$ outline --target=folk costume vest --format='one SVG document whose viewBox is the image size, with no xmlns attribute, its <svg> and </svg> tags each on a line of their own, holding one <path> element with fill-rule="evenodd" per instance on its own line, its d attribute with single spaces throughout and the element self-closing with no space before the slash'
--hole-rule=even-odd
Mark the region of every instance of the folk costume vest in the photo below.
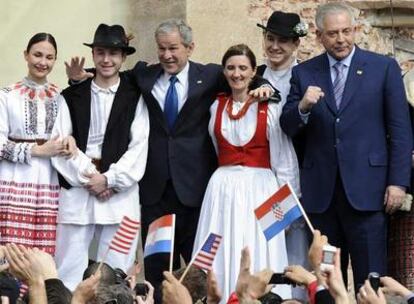
<svg viewBox="0 0 414 304">
<path fill-rule="evenodd" d="M 106 128 L 101 152 L 100 169 L 102 173 L 107 171 L 112 163 L 116 163 L 122 156 L 127 151 L 130 139 L 130 128 L 134 118 L 139 95 L 139 91 L 129 83 L 127 79 L 121 74 L 120 84 L 114 98 L 112 107 Z M 91 79 L 90 79 L 79 84 L 71 86 L 66 89 L 62 92 L 68 106 L 71 118 L 73 131 L 72 135 L 75 139 L 78 147 L 81 151 L 85 152 L 87 146 L 91 114 Z M 61 186 L 67 189 L 72 187 L 59 174 L 59 182 Z"/>
<path fill-rule="evenodd" d="M 228 101 L 228 96 L 224 95 L 218 95 L 218 104 L 214 128 L 214 131 L 218 146 L 218 158 L 219 166 L 228 166 L 239 165 L 251 167 L 271 168 L 270 161 L 270 157 L 269 142 L 266 135 L 267 125 L 267 118 L 268 102 L 262 102 L 258 103 L 257 124 L 255 133 L 249 142 L 243 146 L 235 146 L 229 143 L 224 137 L 221 132 L 222 120 L 222 115 Z"/>
</svg>

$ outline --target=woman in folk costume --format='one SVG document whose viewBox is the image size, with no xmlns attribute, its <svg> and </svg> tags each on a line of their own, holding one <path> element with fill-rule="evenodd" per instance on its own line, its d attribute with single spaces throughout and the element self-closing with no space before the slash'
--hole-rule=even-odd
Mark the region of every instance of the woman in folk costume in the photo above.
<svg viewBox="0 0 414 304">
<path fill-rule="evenodd" d="M 282 185 L 288 181 L 297 192 L 299 186 L 297 161 L 291 141 L 282 131 L 279 125 L 279 117 L 282 109 L 280 104 L 265 102 L 258 103 L 248 96 L 249 85 L 256 74 L 256 59 L 251 50 L 244 44 L 229 47 L 222 59 L 225 76 L 231 89 L 231 95 L 220 95 L 210 108 L 211 115 L 209 130 L 218 155 L 219 167 L 210 179 L 203 201 L 193 253 L 200 248 L 207 235 L 211 232 L 219 233 L 223 238 L 214 261 L 213 268 L 217 276 L 219 287 L 223 293 L 223 302 L 234 291 L 239 271 L 241 251 L 243 247 L 248 246 L 251 252 L 253 272 L 268 268 L 276 272 L 283 272 L 284 268 L 288 265 L 284 232 L 280 233 L 268 242 L 255 217 L 254 210 L 274 193 Z M 286 285 L 280 285 L 273 290 L 284 298 L 290 298 L 290 288 Z"/>
<path fill-rule="evenodd" d="M 59 186 L 56 172 L 51 167 L 50 157 L 56 155 L 69 155 L 69 139 L 61 140 L 49 138 L 51 133 L 58 109 L 57 97 L 59 96 L 58 88 L 47 81 L 47 75 L 51 72 L 56 60 L 57 50 L 55 39 L 51 34 L 43 33 L 38 33 L 31 38 L 24 53 L 24 57 L 27 62 L 28 74 L 23 80 L 4 88 L 0 92 L 0 244 L 13 243 L 21 244 L 27 247 L 37 247 L 51 254 L 55 252 L 56 219 L 58 207 Z"/>
</svg>

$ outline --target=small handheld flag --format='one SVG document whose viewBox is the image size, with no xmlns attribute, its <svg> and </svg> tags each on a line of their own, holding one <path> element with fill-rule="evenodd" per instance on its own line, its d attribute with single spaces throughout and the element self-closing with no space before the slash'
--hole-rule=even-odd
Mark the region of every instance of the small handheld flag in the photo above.
<svg viewBox="0 0 414 304">
<path fill-rule="evenodd" d="M 140 225 L 138 221 L 133 220 L 126 216 L 124 216 L 108 248 L 123 254 L 128 254 L 139 229 Z"/>
<path fill-rule="evenodd" d="M 199 268 L 207 271 L 210 270 L 212 265 L 219 246 L 222 238 L 221 236 L 213 233 L 210 233 L 210 234 L 199 251 L 198 252 L 194 259 L 193 265 Z"/>
<path fill-rule="evenodd" d="M 203 270 L 207 271 L 211 269 L 213 262 L 221 241 L 222 236 L 214 233 L 210 233 L 203 244 L 203 245 L 187 266 L 179 281 L 182 282 L 187 273 L 192 265 L 193 265 Z"/>
<path fill-rule="evenodd" d="M 173 251 L 173 242 L 174 232 L 175 218 L 175 214 L 169 214 L 161 217 L 152 222 L 149 226 L 148 232 L 145 245 L 144 254 L 144 258 L 153 254 L 160 253 L 169 253 Z"/>
<path fill-rule="evenodd" d="M 275 193 L 261 205 L 255 209 L 255 214 L 264 233 L 266 240 L 268 241 L 282 231 L 289 225 L 298 218 L 302 216 L 302 209 L 296 196 L 288 184 L 285 184 Z"/>
</svg>

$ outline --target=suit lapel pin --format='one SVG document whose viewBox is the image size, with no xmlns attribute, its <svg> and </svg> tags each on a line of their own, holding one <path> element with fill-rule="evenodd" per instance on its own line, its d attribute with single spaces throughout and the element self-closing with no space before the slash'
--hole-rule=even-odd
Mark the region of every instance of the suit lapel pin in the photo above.
<svg viewBox="0 0 414 304">
<path fill-rule="evenodd" d="M 198 81 L 195 83 L 200 84 L 202 83 L 202 80 L 196 80 Z"/>
<path fill-rule="evenodd" d="M 357 72 L 357 75 L 362 75 L 363 73 L 363 71 L 361 70 L 357 70 L 356 74 Z"/>
</svg>

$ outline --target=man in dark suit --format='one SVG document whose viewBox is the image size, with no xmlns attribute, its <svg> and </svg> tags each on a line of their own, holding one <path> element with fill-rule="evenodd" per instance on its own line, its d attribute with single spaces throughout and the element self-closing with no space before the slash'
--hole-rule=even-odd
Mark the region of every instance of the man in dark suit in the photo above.
<svg viewBox="0 0 414 304">
<path fill-rule="evenodd" d="M 143 244 L 145 241 L 149 224 L 156 219 L 166 214 L 176 213 L 176 220 L 174 259 L 174 268 L 180 268 L 180 254 L 188 264 L 191 257 L 201 204 L 208 181 L 217 164 L 216 155 L 208 131 L 208 125 L 210 117 L 209 109 L 217 94 L 226 88 L 221 66 L 214 64 L 205 65 L 189 61 L 194 48 L 191 29 L 183 20 L 171 19 L 160 24 L 154 33 L 158 49 L 159 64 L 147 66 L 144 62 L 139 62 L 132 71 L 132 75 L 141 91 L 142 97 L 148 108 L 150 119 L 149 149 L 145 174 L 140 183 L 140 196 Z M 145 277 L 156 286 L 163 280 L 162 271 L 168 270 L 169 255 L 165 254 L 149 255 L 145 260 Z"/>
<path fill-rule="evenodd" d="M 351 9 L 342 3 L 329 3 L 319 7 L 316 16 L 317 36 L 327 52 L 294 67 L 292 74 L 291 90 L 280 120 L 283 130 L 292 137 L 301 130 L 305 130 L 305 145 L 304 158 L 301 168 L 301 184 L 303 204 L 316 228 L 320 229 L 329 239 L 331 244 L 342 248 L 346 259 L 349 251 L 351 257 L 355 284 L 362 284 L 370 271 L 375 271 L 384 274 L 386 270 L 386 256 L 387 213 L 393 213 L 400 207 L 410 180 L 412 138 L 408 110 L 399 67 L 395 60 L 378 54 L 362 50 L 354 44 L 355 24 Z M 343 261 L 343 270 L 348 265 Z"/>
<path fill-rule="evenodd" d="M 178 268 L 180 253 L 186 262 L 190 261 L 202 198 L 209 179 L 216 166 L 216 158 L 214 149 L 208 133 L 209 108 L 219 90 L 222 68 L 214 64 L 204 65 L 188 61 L 194 47 L 191 29 L 182 21 L 173 19 L 160 24 L 155 33 L 158 50 L 159 64 L 148 66 L 141 62 L 137 64 L 133 71 L 135 79 L 149 111 L 150 124 L 149 150 L 145 174 L 140 183 L 140 195 L 143 244 L 145 241 L 149 224 L 162 215 L 176 213 L 176 223 L 174 259 L 174 268 Z M 152 284 L 157 285 L 162 281 L 162 271 L 168 270 L 169 254 L 156 254 L 145 259 L 145 276 Z M 171 115 L 167 96 L 170 86 L 174 86 L 177 98 Z M 170 82 L 174 78 L 175 83 Z"/>
</svg>

